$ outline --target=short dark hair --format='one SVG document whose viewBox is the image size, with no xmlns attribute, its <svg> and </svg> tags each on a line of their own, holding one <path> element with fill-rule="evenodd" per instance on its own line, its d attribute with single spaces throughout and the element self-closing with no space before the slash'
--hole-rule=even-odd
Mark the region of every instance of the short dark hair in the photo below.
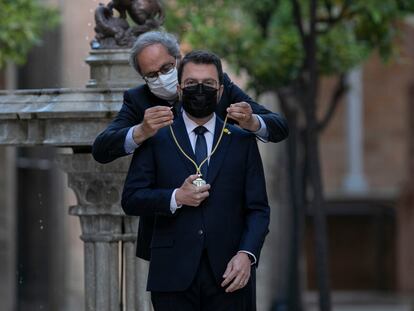
<svg viewBox="0 0 414 311">
<path fill-rule="evenodd" d="M 211 64 L 215 65 L 218 73 L 219 82 L 220 86 L 223 82 L 223 73 L 221 61 L 219 57 L 215 54 L 211 52 L 203 50 L 194 50 L 185 55 L 185 56 L 180 62 L 178 69 L 178 81 L 181 85 L 181 80 L 184 67 L 187 63 L 202 64 Z"/>
</svg>

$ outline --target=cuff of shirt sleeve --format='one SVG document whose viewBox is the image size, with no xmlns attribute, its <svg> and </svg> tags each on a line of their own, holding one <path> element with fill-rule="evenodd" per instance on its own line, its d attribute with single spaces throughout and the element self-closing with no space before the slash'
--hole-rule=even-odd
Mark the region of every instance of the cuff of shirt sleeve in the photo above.
<svg viewBox="0 0 414 311">
<path fill-rule="evenodd" d="M 238 253 L 247 253 L 245 254 L 249 255 L 249 257 L 251 261 L 251 265 L 255 265 L 257 262 L 256 256 L 252 253 L 248 251 L 243 250 L 239 250 L 241 251 L 238 251 Z"/>
<path fill-rule="evenodd" d="M 135 149 L 139 147 L 139 145 L 135 143 L 134 139 L 133 138 L 133 133 L 135 126 L 132 126 L 128 131 L 125 138 L 124 147 L 126 153 L 129 154 L 133 153 L 135 150 Z"/>
<path fill-rule="evenodd" d="M 179 189 L 175 189 L 172 194 L 171 196 L 170 205 L 170 209 L 172 214 L 173 214 L 177 211 L 176 210 L 182 207 L 182 205 L 177 205 L 175 197 L 176 191 Z"/>
<path fill-rule="evenodd" d="M 261 116 L 257 115 L 255 115 L 259 121 L 260 123 L 260 127 L 257 131 L 253 132 L 262 142 L 266 142 L 270 141 L 268 139 L 269 135 L 266 124 Z"/>
</svg>

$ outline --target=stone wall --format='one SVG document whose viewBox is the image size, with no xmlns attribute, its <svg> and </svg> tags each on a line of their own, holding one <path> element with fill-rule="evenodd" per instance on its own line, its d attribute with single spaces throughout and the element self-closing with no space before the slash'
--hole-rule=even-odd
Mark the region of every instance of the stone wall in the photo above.
<svg viewBox="0 0 414 311">
<path fill-rule="evenodd" d="M 401 55 L 399 59 L 393 61 L 388 64 L 383 64 L 376 53 L 363 67 L 363 79 L 364 129 L 365 133 L 364 144 L 364 161 L 366 177 L 370 188 L 373 192 L 391 192 L 395 194 L 405 179 L 407 163 L 408 111 L 409 98 L 408 94 L 409 86 L 414 83 L 414 27 L 407 24 L 403 27 L 403 35 L 399 43 Z M 334 117 L 322 136 L 321 150 L 323 175 L 327 192 L 334 192 L 341 189 L 346 170 L 345 119 L 345 102 L 343 101 Z M 323 84 L 324 87 L 321 94 L 321 111 L 323 111 L 334 83 L 333 79 L 326 79 Z"/>
</svg>

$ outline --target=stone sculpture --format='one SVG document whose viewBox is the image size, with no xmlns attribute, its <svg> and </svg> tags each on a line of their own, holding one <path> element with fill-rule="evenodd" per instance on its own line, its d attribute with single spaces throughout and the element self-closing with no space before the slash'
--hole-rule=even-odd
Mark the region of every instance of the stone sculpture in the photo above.
<svg viewBox="0 0 414 311">
<path fill-rule="evenodd" d="M 95 11 L 95 31 L 96 35 L 94 40 L 90 43 L 93 49 L 112 49 L 127 48 L 131 47 L 137 36 L 145 32 L 158 28 L 163 24 L 165 16 L 163 8 L 158 0 L 112 0 L 105 6 L 101 2 Z M 129 25 L 127 18 L 128 16 L 136 25 Z M 119 16 L 114 15 L 114 10 L 118 11 Z"/>
</svg>

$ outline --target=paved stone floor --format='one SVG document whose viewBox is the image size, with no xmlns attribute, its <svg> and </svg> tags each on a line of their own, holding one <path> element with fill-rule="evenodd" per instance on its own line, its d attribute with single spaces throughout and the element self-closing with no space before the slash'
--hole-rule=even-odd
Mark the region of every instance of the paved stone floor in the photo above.
<svg viewBox="0 0 414 311">
<path fill-rule="evenodd" d="M 385 305 L 387 306 L 381 305 L 358 305 L 354 305 L 342 306 L 334 305 L 333 310 L 334 311 L 411 311 L 413 310 L 411 306 L 407 305 Z M 319 310 L 316 306 L 312 306 L 307 309 L 307 311 L 317 311 Z"/>
<path fill-rule="evenodd" d="M 414 311 L 414 297 L 404 296 L 390 293 L 376 292 L 334 292 L 332 297 L 333 303 L 333 311 Z M 305 297 L 305 301 L 307 306 L 306 311 L 318 311 L 317 298 L 317 294 L 314 292 L 308 292 Z"/>
</svg>

